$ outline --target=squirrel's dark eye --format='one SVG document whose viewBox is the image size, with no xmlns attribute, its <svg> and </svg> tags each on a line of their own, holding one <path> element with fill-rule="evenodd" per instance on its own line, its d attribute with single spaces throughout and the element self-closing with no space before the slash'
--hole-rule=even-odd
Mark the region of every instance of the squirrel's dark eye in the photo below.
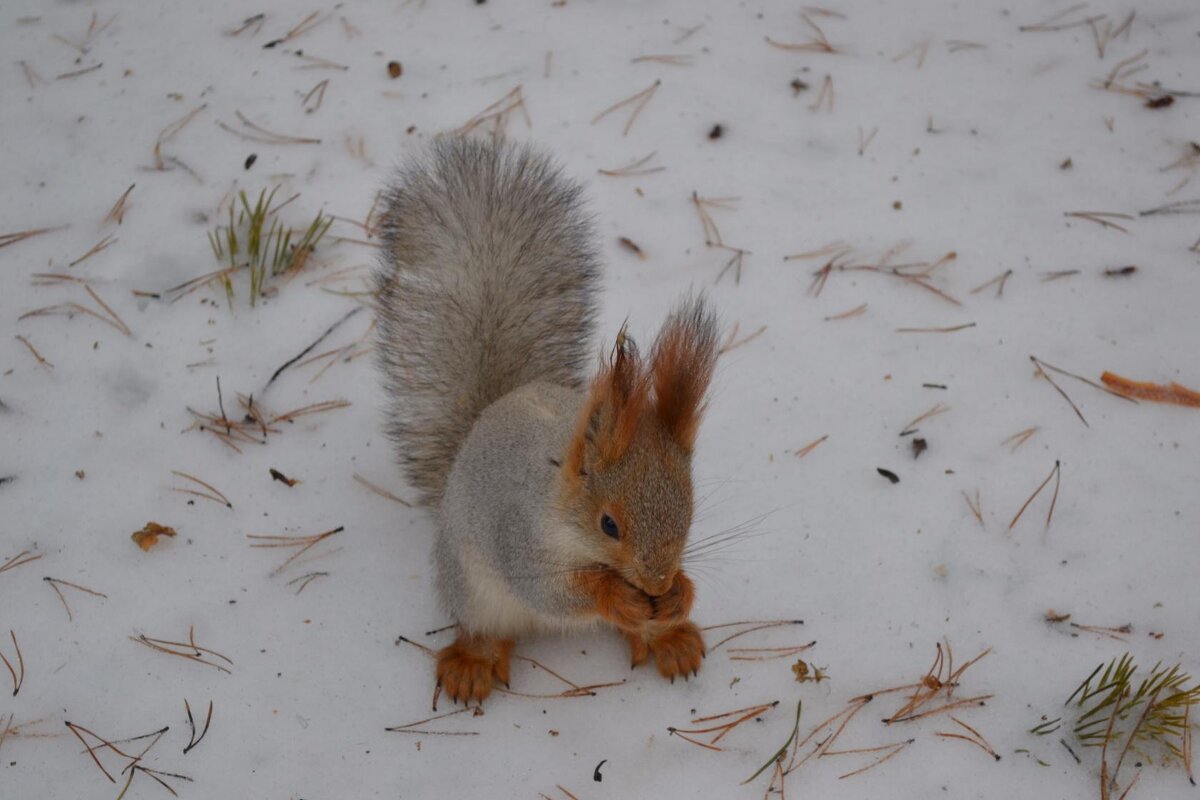
<svg viewBox="0 0 1200 800">
<path fill-rule="evenodd" d="M 619 539 L 620 535 L 620 530 L 616 521 L 609 514 L 603 514 L 600 523 L 603 533 L 613 539 Z"/>
</svg>

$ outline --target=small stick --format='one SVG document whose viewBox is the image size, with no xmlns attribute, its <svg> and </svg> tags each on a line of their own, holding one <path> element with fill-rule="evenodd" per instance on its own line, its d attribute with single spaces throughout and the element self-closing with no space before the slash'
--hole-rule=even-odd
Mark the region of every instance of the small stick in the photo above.
<svg viewBox="0 0 1200 800">
<path fill-rule="evenodd" d="M 41 553 L 22 559 L 33 551 L 25 550 L 13 557 L 7 560 L 4 564 L 0 565 L 0 573 L 7 571 L 39 559 L 43 557 Z"/>
<path fill-rule="evenodd" d="M 813 450 L 829 438 L 829 434 L 826 434 L 795 451 L 793 454 L 796 458 L 802 458 L 809 454 Z"/>
<path fill-rule="evenodd" d="M 54 365 L 43 357 L 26 337 L 18 334 L 15 338 L 23 344 L 37 360 L 40 365 L 48 369 L 53 369 Z"/>
<path fill-rule="evenodd" d="M 649 87 L 623 100 L 616 103 L 602 111 L 591 120 L 591 124 L 595 124 L 610 113 L 630 104 L 634 104 L 634 108 L 624 127 L 622 135 L 626 136 L 640 113 L 653 97 L 657 89 L 661 85 L 661 80 L 656 79 Z"/>
<path fill-rule="evenodd" d="M 1060 463 L 1057 459 L 1053 468 L 1047 477 L 1028 498 L 1014 517 L 1008 526 L 1008 530 L 1011 531 L 1025 510 L 1041 491 L 1049 482 L 1051 478 L 1057 478 L 1060 473 Z M 1047 517 L 1046 527 L 1048 527 L 1057 497 L 1058 487 L 1058 481 L 1056 480 L 1054 499 L 1051 504 L 1050 511 Z"/>
<path fill-rule="evenodd" d="M 1049 282 L 1080 274 L 1080 270 L 1076 269 L 1071 269 L 1067 270 L 1062 270 L 1043 273 L 1042 282 Z"/>
<path fill-rule="evenodd" d="M 0 661 L 2 661 L 10 673 L 14 688 L 12 693 L 14 697 L 18 695 L 19 690 L 22 686 L 25 674 L 25 668 L 22 654 L 15 636 L 15 632 L 10 629 L 10 636 L 12 640 L 18 664 L 16 670 L 2 652 L 0 652 Z"/>
<path fill-rule="evenodd" d="M 314 341 L 298 354 L 279 367 L 271 376 L 260 393 L 264 393 L 279 376 L 283 372 L 310 352 L 344 323 L 361 311 L 362 307 L 358 306 L 348 312 L 330 326 Z"/>
</svg>

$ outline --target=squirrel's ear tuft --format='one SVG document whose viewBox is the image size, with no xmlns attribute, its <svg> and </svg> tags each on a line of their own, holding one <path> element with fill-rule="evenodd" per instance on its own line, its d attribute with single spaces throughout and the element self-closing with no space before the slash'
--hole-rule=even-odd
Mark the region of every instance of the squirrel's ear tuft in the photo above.
<svg viewBox="0 0 1200 800">
<path fill-rule="evenodd" d="M 598 463 L 613 463 L 624 454 L 633 438 L 639 422 L 649 403 L 649 380 L 636 345 L 622 327 L 611 354 L 592 383 L 565 469 L 576 474 Z"/>
<path fill-rule="evenodd" d="M 673 439 L 686 451 L 692 451 L 704 407 L 704 397 L 712 377 L 717 358 L 718 323 L 715 315 L 702 296 L 686 298 L 667 319 L 655 343 L 651 362 L 656 414 Z"/>
</svg>

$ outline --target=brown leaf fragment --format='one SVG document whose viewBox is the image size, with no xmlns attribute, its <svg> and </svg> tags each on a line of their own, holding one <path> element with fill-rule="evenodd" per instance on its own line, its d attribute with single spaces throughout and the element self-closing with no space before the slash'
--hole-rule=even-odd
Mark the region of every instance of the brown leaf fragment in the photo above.
<svg viewBox="0 0 1200 800">
<path fill-rule="evenodd" d="M 173 528 L 150 521 L 140 530 L 135 532 L 131 535 L 131 539 L 144 551 L 148 552 L 157 544 L 160 536 L 175 537 L 177 534 Z"/>
<path fill-rule="evenodd" d="M 269 472 L 273 480 L 281 482 L 285 484 L 289 487 L 293 487 L 300 482 L 298 479 L 290 478 L 275 468 L 269 468 Z"/>
</svg>

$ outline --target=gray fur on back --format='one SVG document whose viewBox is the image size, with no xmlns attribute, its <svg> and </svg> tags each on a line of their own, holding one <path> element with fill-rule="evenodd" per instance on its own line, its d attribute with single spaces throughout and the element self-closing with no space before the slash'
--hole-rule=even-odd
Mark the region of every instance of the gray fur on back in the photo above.
<svg viewBox="0 0 1200 800">
<path fill-rule="evenodd" d="M 567 180 L 547 157 L 526 146 L 446 136 L 434 142 L 427 153 L 408 162 L 386 192 L 382 219 L 383 259 L 374 276 L 379 300 L 378 360 L 384 372 L 388 401 L 387 432 L 396 443 L 400 460 L 425 504 L 437 504 L 457 451 L 482 410 L 512 390 L 533 381 L 580 387 L 594 323 L 594 296 L 600 273 L 592 242 L 591 222 L 583 210 L 579 185 Z"/>
</svg>

